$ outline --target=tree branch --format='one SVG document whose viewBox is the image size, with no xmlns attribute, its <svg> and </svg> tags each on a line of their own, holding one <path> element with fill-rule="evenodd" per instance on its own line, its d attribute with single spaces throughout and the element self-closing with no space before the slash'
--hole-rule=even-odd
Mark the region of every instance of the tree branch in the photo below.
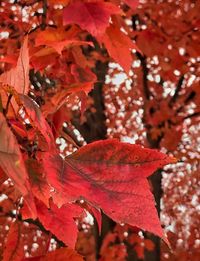
<svg viewBox="0 0 200 261">
<path fill-rule="evenodd" d="M 147 56 L 143 56 L 138 52 L 136 52 L 136 55 L 139 60 L 140 60 L 142 68 L 143 74 L 143 84 L 144 96 L 146 100 L 149 100 L 151 96 L 150 90 L 149 89 L 147 76 L 148 76 L 149 69 L 147 68 L 146 57 Z"/>
<path fill-rule="evenodd" d="M 183 85 L 184 78 L 184 74 L 183 76 L 182 74 L 178 81 L 175 92 L 170 101 L 169 102 L 169 107 L 172 107 L 173 103 L 175 103 L 179 95 L 179 93 Z"/>
<path fill-rule="evenodd" d="M 43 1 L 43 7 L 42 20 L 40 28 L 41 26 L 41 30 L 45 30 L 46 26 L 47 11 L 48 7 L 47 6 L 47 0 L 43 0 L 42 3 Z"/>
<path fill-rule="evenodd" d="M 193 100 L 196 95 L 196 92 L 193 90 L 192 90 L 185 99 L 183 103 L 176 111 L 177 113 L 181 112 L 184 108 L 184 106 L 188 104 L 189 102 Z"/>
<path fill-rule="evenodd" d="M 200 116 L 200 111 L 196 112 L 195 112 L 192 114 L 186 116 L 182 119 L 184 120 L 196 117 Z"/>
<path fill-rule="evenodd" d="M 97 76 L 97 82 L 96 82 L 93 90 L 91 91 L 90 96 L 93 98 L 94 102 L 94 109 L 96 110 L 90 110 L 90 109 L 85 112 L 86 121 L 82 124 L 81 125 L 80 117 L 80 113 L 79 115 L 77 111 L 72 120 L 72 124 L 75 126 L 87 143 L 93 142 L 93 141 L 102 139 L 106 139 L 107 132 L 106 121 L 105 123 L 106 118 L 104 112 L 105 107 L 104 105 L 103 88 L 106 72 L 107 74 L 108 63 L 99 62 L 96 64 L 95 73 Z"/>
</svg>

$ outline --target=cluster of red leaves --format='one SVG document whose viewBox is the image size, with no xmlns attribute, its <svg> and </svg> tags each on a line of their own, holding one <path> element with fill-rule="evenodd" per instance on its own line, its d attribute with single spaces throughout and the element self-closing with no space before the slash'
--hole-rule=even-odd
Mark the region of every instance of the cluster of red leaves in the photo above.
<svg viewBox="0 0 200 261">
<path fill-rule="evenodd" d="M 199 47 L 200 41 L 199 18 L 198 12 L 200 5 L 199 1 L 193 2 L 186 0 L 177 2 L 168 0 L 164 1 L 151 0 L 139 5 L 138 9 L 130 15 L 137 45 L 144 56 L 138 56 L 132 67 L 133 75 L 128 78 L 119 67 L 115 66 L 109 69 L 110 78 L 104 88 L 104 93 L 106 108 L 107 124 L 109 137 L 124 139 L 132 136 L 136 142 L 145 145 L 160 148 L 167 152 L 171 152 L 181 161 L 164 173 L 162 182 L 163 188 L 163 198 L 162 221 L 167 230 L 173 231 L 173 253 L 164 247 L 162 253 L 162 260 L 199 260 L 200 233 L 198 229 L 200 225 L 199 210 L 199 175 L 200 165 L 199 140 L 200 130 L 199 126 L 200 106 L 199 78 L 200 74 L 199 61 Z M 116 75 L 125 80 L 116 81 Z"/>
<path fill-rule="evenodd" d="M 118 223 L 125 223 L 156 234 L 167 241 L 161 227 L 147 179 L 153 172 L 174 160 L 158 151 L 144 148 L 138 145 L 132 145 L 120 142 L 114 139 L 96 142 L 86 145 L 67 157 L 63 158 L 55 142 L 63 122 L 67 117 L 70 121 L 70 113 L 66 113 L 65 117 L 57 120 L 56 113 L 64 107 L 66 101 L 73 101 L 76 94 L 82 102 L 82 113 L 86 108 L 85 102 L 87 94 L 98 79 L 93 71 L 96 61 L 100 59 L 105 62 L 113 60 L 120 64 L 127 74 L 130 70 L 133 59 L 132 49 L 137 50 L 135 43 L 131 39 L 134 33 L 129 30 L 123 18 L 123 9 L 128 6 L 135 8 L 137 1 L 116 1 L 49 1 L 48 12 L 42 16 L 39 26 L 36 17 L 31 17 L 31 12 L 41 8 L 41 3 L 37 1 L 31 5 L 32 10 L 26 9 L 30 16 L 29 23 L 21 19 L 20 8 L 15 11 L 20 14 L 17 22 L 10 21 L 10 14 L 11 6 L 7 3 L 5 12 L 2 18 L 17 27 L 16 31 L 21 35 L 21 42 L 24 31 L 31 35 L 25 37 L 17 58 L 15 53 L 9 50 L 15 45 L 12 40 L 8 42 L 6 55 L 2 58 L 2 62 L 9 63 L 3 69 L 9 69 L 0 76 L 1 89 L 0 118 L 0 160 L 2 187 L 6 187 L 5 196 L 12 188 L 11 207 L 8 211 L 7 203 L 1 210 L 2 217 L 14 217 L 9 227 L 3 247 L 3 261 L 12 260 L 63 260 L 63 258 L 73 260 L 83 260 L 80 256 L 69 248 L 60 248 L 48 254 L 52 234 L 57 242 L 62 242 L 63 246 L 75 247 L 76 239 L 78 230 L 75 222 L 85 216 L 85 208 L 81 207 L 80 200 L 84 200 L 87 207 L 93 213 L 101 210 Z M 53 80 L 57 86 L 43 93 L 43 104 L 37 101 L 37 91 L 29 83 L 29 69 L 42 73 L 48 81 Z M 25 233 L 27 221 L 30 230 L 30 219 L 34 230 L 41 229 L 45 234 L 44 238 L 45 246 L 40 253 L 24 249 L 26 242 Z M 107 51 L 106 57 L 100 55 L 95 49 L 101 49 L 103 45 Z M 60 9 L 55 6 L 60 4 L 66 7 Z M 8 30 L 11 40 L 14 32 Z M 126 33 L 120 30 L 123 26 Z M 120 248 L 119 255 L 124 252 Z"/>
<path fill-rule="evenodd" d="M 101 261 L 105 261 L 114 260 L 121 261 L 125 260 L 125 258 L 129 256 L 129 252 L 134 250 L 139 260 L 140 259 L 144 259 L 145 255 L 144 254 L 145 250 L 152 251 L 154 248 L 154 244 L 151 240 L 147 239 L 142 236 L 141 237 L 138 233 L 139 230 L 135 227 L 132 227 L 127 225 L 123 225 L 123 226 L 117 224 L 113 232 L 109 232 L 104 240 L 103 244 L 101 248 Z M 128 244 L 128 249 L 127 247 Z"/>
</svg>

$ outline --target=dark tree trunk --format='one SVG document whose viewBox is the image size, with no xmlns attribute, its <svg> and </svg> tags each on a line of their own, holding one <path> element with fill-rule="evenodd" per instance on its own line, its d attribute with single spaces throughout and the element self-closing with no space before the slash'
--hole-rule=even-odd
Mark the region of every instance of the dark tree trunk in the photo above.
<svg viewBox="0 0 200 261">
<path fill-rule="evenodd" d="M 85 115 L 87 120 L 82 124 L 80 122 L 80 115 L 76 115 L 72 121 L 73 125 L 77 128 L 87 143 L 90 143 L 97 140 L 107 139 L 107 133 L 106 118 L 104 113 L 105 107 L 104 103 L 103 88 L 105 80 L 105 77 L 107 73 L 108 65 L 107 63 L 98 62 L 95 69 L 95 73 L 97 76 L 97 82 L 94 87 L 90 94 L 93 99 L 94 103 L 94 110 L 90 110 L 86 111 Z M 94 227 L 94 233 L 96 240 L 96 254 L 98 260 L 99 254 L 100 250 L 103 240 L 109 231 L 110 231 L 114 228 L 115 222 L 110 219 L 109 217 L 102 213 L 102 226 L 101 235 L 99 236 L 98 226 L 96 221 Z"/>
<path fill-rule="evenodd" d="M 107 128 L 105 122 L 106 118 L 104 112 L 105 107 L 104 104 L 103 87 L 108 66 L 107 63 L 98 62 L 95 69 L 95 73 L 97 76 L 97 82 L 94 87 L 95 88 L 91 91 L 90 95 L 93 99 L 94 103 L 94 107 L 95 111 L 88 110 L 85 112 L 86 120 L 82 125 L 80 122 L 80 115 L 75 115 L 75 116 L 72 121 L 73 125 L 77 128 L 87 143 L 90 143 L 94 141 L 102 139 L 106 139 L 107 135 Z"/>
<path fill-rule="evenodd" d="M 80 123 L 80 116 L 76 114 L 72 121 L 73 125 L 77 128 L 87 143 L 93 142 L 93 141 L 107 138 L 107 127 L 105 122 L 106 118 L 104 112 L 105 109 L 103 91 L 103 87 L 108 67 L 107 63 L 98 62 L 96 66 L 95 71 L 98 81 L 95 85 L 93 90 L 90 94 L 94 101 L 94 105 L 95 111 L 88 110 L 85 114 L 87 121 L 83 124 Z M 112 231 L 116 223 L 104 214 L 102 214 L 102 229 L 100 238 L 98 231 L 97 225 L 95 222 L 94 232 L 96 239 L 96 248 L 97 258 L 98 260 L 100 250 L 103 240 L 109 231 Z M 157 172 L 149 178 L 151 182 L 153 187 L 153 193 L 155 198 L 157 210 L 160 216 L 160 202 L 162 195 L 161 182 L 162 178 L 161 175 L 161 171 L 157 171 Z M 145 233 L 145 237 L 153 241 L 155 245 L 154 251 L 145 251 L 145 261 L 160 261 L 160 239 L 157 237 L 149 233 Z M 138 259 L 135 252 L 131 247 L 127 246 L 129 256 L 127 257 L 127 261 L 138 261 L 142 259 Z M 150 137 L 147 135 L 149 143 L 151 148 L 159 148 L 159 141 L 152 141 Z M 144 81 L 146 78 L 146 74 L 144 71 Z"/>
<path fill-rule="evenodd" d="M 157 171 L 150 177 L 150 181 L 152 185 L 153 189 L 153 193 L 155 198 L 156 206 L 159 217 L 160 215 L 160 203 L 162 195 L 162 188 L 161 184 L 162 180 L 162 175 L 161 171 Z M 160 238 L 152 234 L 146 233 L 146 238 L 152 240 L 155 246 L 154 250 L 152 251 L 145 251 L 145 261 L 160 261 L 161 253 L 161 245 L 160 247 L 161 242 Z"/>
<path fill-rule="evenodd" d="M 151 183 L 153 190 L 153 192 L 152 190 L 155 199 L 156 207 L 159 216 L 160 218 L 161 207 L 160 202 L 161 204 L 161 199 L 163 194 L 162 187 L 162 172 L 161 170 L 157 170 L 152 176 L 150 176 L 149 180 Z M 154 250 L 152 251 L 145 251 L 145 261 L 160 261 L 161 259 L 161 240 L 159 237 L 149 233 L 147 233 L 146 232 L 145 237 L 151 240 L 154 244 Z M 147 129 L 147 138 L 149 145 L 149 147 L 155 149 L 159 149 L 160 145 L 160 138 L 159 138 L 156 140 L 152 140 L 151 137 L 148 132 L 148 127 Z"/>
<path fill-rule="evenodd" d="M 155 149 L 159 149 L 162 136 L 159 136 L 156 140 L 151 138 L 151 130 L 152 126 L 148 123 L 148 117 L 152 114 L 148 112 L 147 111 L 148 106 L 147 105 L 151 99 L 152 98 L 154 98 L 150 90 L 148 78 L 147 78 L 149 71 L 147 63 L 147 58 L 139 53 L 136 53 L 137 58 L 140 60 L 143 77 L 143 94 L 144 104 L 143 108 L 144 110 L 143 123 L 146 127 L 147 136 L 147 140 L 149 144 L 149 147 Z M 152 184 L 153 192 L 156 204 L 157 211 L 159 216 L 160 216 L 160 203 L 162 196 L 162 176 L 161 171 L 158 171 L 151 176 L 150 176 L 149 180 Z M 146 251 L 145 249 L 145 256 L 144 260 L 147 261 L 160 261 L 161 255 L 161 247 L 160 249 L 161 243 L 160 238 L 152 234 L 146 232 L 145 237 L 153 241 L 154 245 L 154 250 L 152 251 Z"/>
</svg>

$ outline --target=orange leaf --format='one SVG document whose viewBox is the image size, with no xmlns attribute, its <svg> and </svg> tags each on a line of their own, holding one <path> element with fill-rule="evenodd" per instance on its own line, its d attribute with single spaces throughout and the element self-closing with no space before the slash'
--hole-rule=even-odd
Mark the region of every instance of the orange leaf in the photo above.
<svg viewBox="0 0 200 261">
<path fill-rule="evenodd" d="M 4 73 L 0 76 L 0 82 L 1 82 L 7 85 L 14 87 L 15 90 L 19 93 L 27 94 L 29 90 L 29 61 L 28 42 L 28 37 L 25 37 L 23 45 L 22 45 L 16 67 Z"/>
<path fill-rule="evenodd" d="M 45 45 L 49 46 L 53 48 L 60 54 L 62 53 L 62 51 L 65 47 L 69 48 L 70 47 L 81 45 L 88 45 L 93 46 L 93 42 L 83 41 L 75 38 L 75 36 L 71 35 L 68 32 L 61 30 L 47 29 L 49 30 L 42 31 L 38 33 L 35 41 L 35 45 L 37 46 L 41 45 Z M 70 33 L 72 34 L 74 32 Z"/>
<path fill-rule="evenodd" d="M 129 73 L 129 71 L 133 62 L 133 60 L 131 52 L 132 49 L 138 49 L 136 45 L 132 42 L 130 38 L 126 35 L 118 28 L 112 25 L 111 25 L 106 31 L 105 35 L 101 38 L 99 38 L 99 41 L 103 42 L 110 56 L 124 69 L 126 73 Z"/>
</svg>

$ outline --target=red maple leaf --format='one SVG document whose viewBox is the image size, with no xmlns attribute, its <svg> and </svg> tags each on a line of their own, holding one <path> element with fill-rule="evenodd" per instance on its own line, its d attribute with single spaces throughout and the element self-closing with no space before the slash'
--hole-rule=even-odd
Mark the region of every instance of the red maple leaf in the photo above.
<svg viewBox="0 0 200 261">
<path fill-rule="evenodd" d="M 33 218 L 35 217 L 35 206 L 33 202 L 32 195 L 30 191 L 30 187 L 28 179 L 28 175 L 24 164 L 23 157 L 19 148 L 19 146 L 16 139 L 14 135 L 8 126 L 6 120 L 0 112 L 0 141 L 1 139 L 0 146 L 0 166 L 4 171 L 8 177 L 12 179 L 12 180 L 16 186 L 17 189 L 24 197 L 29 206 L 29 211 Z"/>
<path fill-rule="evenodd" d="M 44 161 L 45 171 L 49 182 L 62 196 L 63 202 L 76 200 L 81 198 L 85 199 L 95 206 L 99 207 L 116 222 L 129 224 L 163 237 L 163 233 L 156 210 L 153 196 L 149 188 L 148 182 L 146 178 L 159 168 L 171 162 L 174 162 L 174 159 L 167 156 L 158 151 L 144 148 L 138 145 L 133 145 L 120 142 L 116 140 L 108 140 L 104 141 L 99 141 L 85 146 L 70 156 L 67 157 L 65 161 L 58 155 L 46 154 Z"/>
<path fill-rule="evenodd" d="M 19 93 L 27 94 L 29 89 L 29 61 L 28 42 L 28 37 L 25 37 L 24 42 L 20 50 L 20 52 L 16 67 L 4 73 L 0 76 L 0 82 L 1 82 L 10 86 L 14 87 L 15 90 Z"/>
<path fill-rule="evenodd" d="M 132 53 L 131 55 L 131 50 L 134 49 L 138 50 L 137 46 L 131 41 L 129 37 L 125 34 L 118 28 L 112 25 L 107 28 L 107 29 L 105 34 L 100 38 L 99 37 L 99 41 L 103 42 L 110 56 L 111 57 L 124 69 L 126 73 L 128 73 L 130 69 L 133 62 Z M 124 56 L 125 57 L 127 58 L 125 60 Z"/>
<path fill-rule="evenodd" d="M 102 35 L 105 31 L 106 28 L 109 24 L 109 20 L 111 15 L 114 14 L 119 14 L 123 12 L 118 8 L 118 7 L 111 3 L 107 2 L 88 2 L 78 1 L 68 5 L 64 10 L 63 15 L 63 21 L 64 25 L 72 24 L 73 23 L 78 24 L 81 28 L 86 30 L 92 34 L 92 35 L 97 36 Z"/>
<path fill-rule="evenodd" d="M 15 222 L 11 224 L 7 237 L 6 246 L 5 244 L 3 255 L 3 261 L 21 261 L 24 255 L 23 242 L 22 243 L 21 230 L 21 225 L 19 222 L 15 221 Z"/>
<path fill-rule="evenodd" d="M 26 165 L 29 176 L 29 181 L 31 186 L 31 190 L 34 196 L 35 197 L 40 200 L 48 207 L 49 207 L 49 199 L 51 196 L 51 189 L 45 178 L 43 176 L 42 167 L 40 163 L 39 165 L 39 162 L 33 159 L 30 159 L 26 160 Z"/>
<path fill-rule="evenodd" d="M 81 209 L 78 205 L 70 204 L 66 204 L 59 208 L 53 203 L 51 203 L 51 207 L 49 210 L 41 201 L 37 200 L 36 202 L 38 218 L 46 229 L 50 231 L 67 245 L 73 248 L 75 247 L 75 245 L 77 237 L 78 230 L 76 225 L 74 221 L 74 218 L 79 216 L 83 213 L 83 209 Z"/>
</svg>

